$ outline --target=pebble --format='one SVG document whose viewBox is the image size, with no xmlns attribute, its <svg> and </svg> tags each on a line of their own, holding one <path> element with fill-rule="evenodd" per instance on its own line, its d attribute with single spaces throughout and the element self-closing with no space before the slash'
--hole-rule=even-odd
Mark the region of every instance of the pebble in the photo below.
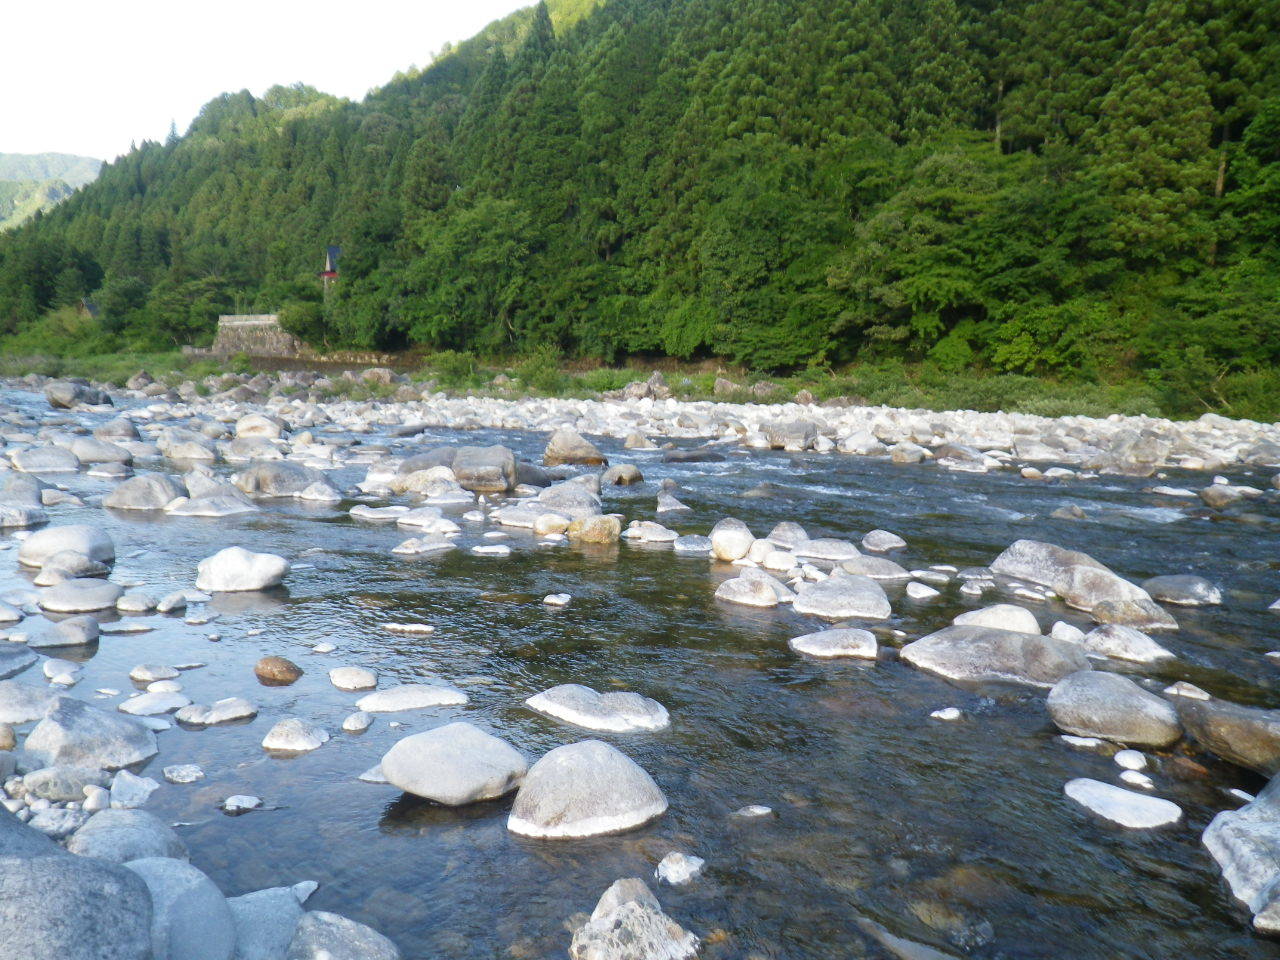
<svg viewBox="0 0 1280 960">
<path fill-rule="evenodd" d="M 558 593 L 554 594 L 550 594 L 544 597 L 543 602 L 547 606 L 562 607 L 567 606 L 571 600 L 571 596 L 566 593 Z"/>
<path fill-rule="evenodd" d="M 263 801 L 258 797 L 250 795 L 233 795 L 223 800 L 222 809 L 229 814 L 238 814 L 257 809 L 262 806 Z"/>
<path fill-rule="evenodd" d="M 673 850 L 665 856 L 659 863 L 655 871 L 655 878 L 673 885 L 680 885 L 688 883 L 699 875 L 705 865 L 705 859 L 694 856 L 687 855 Z"/>
<path fill-rule="evenodd" d="M 1145 769 L 1148 762 L 1146 756 L 1140 751 L 1132 749 L 1125 749 L 1117 752 L 1113 758 L 1118 765 L 1127 770 L 1134 771 L 1139 771 Z"/>
<path fill-rule="evenodd" d="M 757 818 L 771 815 L 773 811 L 771 807 L 757 804 L 753 804 L 742 807 L 733 812 L 732 816 L 744 818 Z"/>
<path fill-rule="evenodd" d="M 962 718 L 962 713 L 957 707 L 946 707 L 934 711 L 929 714 L 931 718 L 944 721 L 956 721 Z"/>
<path fill-rule="evenodd" d="M 205 775 L 201 767 L 195 764 L 170 765 L 163 768 L 163 775 L 167 781 L 177 784 L 183 784 L 192 783 L 202 779 Z"/>
<path fill-rule="evenodd" d="M 1070 780 L 1063 788 L 1066 795 L 1099 816 L 1125 827 L 1136 829 L 1148 829 L 1175 823 L 1182 819 L 1182 809 L 1170 801 L 1159 798 L 1146 796 L 1095 780 L 1084 778 Z"/>
</svg>

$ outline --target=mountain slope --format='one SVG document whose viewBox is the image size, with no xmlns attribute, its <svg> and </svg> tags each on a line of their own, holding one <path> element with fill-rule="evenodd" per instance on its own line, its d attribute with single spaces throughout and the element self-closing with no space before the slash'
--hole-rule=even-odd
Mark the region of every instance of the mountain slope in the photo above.
<svg viewBox="0 0 1280 960">
<path fill-rule="evenodd" d="M 32 154 L 0 154 L 0 231 L 13 227 L 52 207 L 73 193 L 75 188 L 91 182 L 96 178 L 102 166 L 102 161 L 90 158 L 56 153 Z"/>
<path fill-rule="evenodd" d="M 298 328 L 319 344 L 516 351 L 542 346 L 609 358 L 637 351 L 723 357 L 765 368 L 882 356 L 1089 378 L 1141 373 L 1193 409 L 1227 381 L 1280 365 L 1280 3 L 1233 0 L 651 0 L 566 0 L 501 19 L 421 71 L 397 77 L 357 105 L 299 87 L 215 98 L 176 143 L 146 145 L 105 168 L 99 180 L 32 225 L 0 241 L 0 327 L 18 331 L 73 297 L 93 293 L 120 342 L 141 345 L 207 340 L 215 314 L 233 304 L 307 318 Z M 315 275 L 326 243 L 342 245 L 341 277 L 323 306 Z"/>
</svg>

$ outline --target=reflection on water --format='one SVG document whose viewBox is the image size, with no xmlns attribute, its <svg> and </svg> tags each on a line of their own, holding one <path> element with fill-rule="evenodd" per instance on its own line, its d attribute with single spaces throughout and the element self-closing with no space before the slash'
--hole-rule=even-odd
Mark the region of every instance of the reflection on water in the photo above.
<svg viewBox="0 0 1280 960">
<path fill-rule="evenodd" d="M 1063 782 L 1080 775 L 1116 782 L 1115 764 L 1057 741 L 1039 691 L 959 688 L 898 663 L 892 649 L 877 664 L 809 661 L 790 654 L 785 640 L 823 625 L 788 611 L 729 608 L 712 600 L 713 587 L 733 570 L 652 547 L 542 547 L 526 532 L 510 530 L 508 559 L 470 555 L 488 526 L 464 521 L 461 551 L 400 559 L 388 551 L 407 535 L 393 525 L 352 522 L 346 508 L 274 503 L 265 512 L 217 520 L 110 514 L 101 520 L 118 542 L 117 577 L 142 580 L 156 596 L 193 583 L 196 562 L 230 543 L 304 559 L 281 591 L 216 597 L 207 625 L 153 616 L 154 632 L 103 636 L 74 692 L 91 700 L 97 688 L 130 689 L 127 672 L 137 662 L 207 663 L 182 675 L 185 692 L 199 703 L 244 694 L 262 708 L 254 722 L 160 733 L 161 754 L 147 768 L 198 762 L 207 779 L 159 789 L 148 807 L 179 827 L 195 862 L 230 895 L 310 878 L 322 884 L 310 904 L 373 924 L 415 958 L 564 957 L 569 937 L 564 924 L 620 876 L 647 876 L 672 848 L 707 858 L 706 872 L 690 886 L 658 890 L 666 910 L 694 932 L 714 936 L 704 957 L 832 958 L 889 956 L 859 925 L 860 917 L 952 953 L 984 958 L 1259 958 L 1280 956 L 1280 947 L 1250 934 L 1245 913 L 1232 904 L 1198 836 L 1232 787 L 1257 790 L 1259 778 L 1205 756 L 1165 756 L 1153 774 L 1160 794 L 1184 806 L 1186 822 L 1151 834 L 1108 827 L 1062 797 Z M 903 566 L 986 564 L 1015 537 L 1041 538 L 1085 550 L 1131 579 L 1193 571 L 1224 585 L 1229 602 L 1217 609 L 1176 611 L 1183 631 L 1160 639 L 1180 657 L 1146 676 L 1187 680 L 1243 703 L 1277 703 L 1277 668 L 1264 655 L 1280 643 L 1264 607 L 1275 598 L 1279 519 L 1272 501 L 1255 502 L 1253 525 L 1199 517 L 1196 505 L 1142 493 L 1143 480 L 1028 482 L 1008 473 L 986 476 L 852 458 L 726 451 L 726 463 L 680 464 L 602 440 L 610 458 L 639 463 L 647 483 L 606 492 L 606 509 L 651 520 L 657 481 L 671 477 L 693 513 L 660 519 L 682 532 L 704 532 L 722 515 L 740 516 L 760 536 L 780 520 L 800 521 L 813 536 L 855 537 L 880 526 L 907 538 Z M 505 831 L 510 798 L 453 811 L 356 780 L 400 737 L 464 716 L 535 758 L 554 746 L 591 736 L 524 709 L 524 698 L 562 681 L 638 691 L 667 705 L 673 725 L 655 734 L 601 735 L 652 773 L 672 801 L 668 815 L 632 834 L 576 841 L 536 842 Z M 339 730 L 357 697 L 329 685 L 328 669 L 345 663 L 376 667 L 384 684 L 434 678 L 466 687 L 469 705 L 384 716 L 362 735 Z M 892 648 L 941 625 L 967 606 L 953 591 L 921 604 L 889 585 L 895 616 L 875 631 Z M 273 723 L 292 714 L 325 725 L 334 739 L 310 755 L 268 758 L 258 744 Z M 439 441 L 505 442 L 536 458 L 542 437 L 494 431 L 435 432 L 430 439 L 358 438 L 403 452 Z M 251 665 L 263 654 L 290 656 L 306 673 L 291 687 L 258 686 Z M 233 792 L 263 796 L 267 809 L 232 818 L 216 809 Z M 107 481 L 76 475 L 58 479 L 83 497 L 106 491 Z M 389 621 L 434 623 L 429 636 L 392 635 L 380 627 Z M 1085 625 L 1079 612 L 1048 604 L 1036 610 L 1045 628 L 1058 618 Z M 735 818 L 732 812 L 754 802 L 774 808 L 770 818 Z M 943 705 L 962 708 L 964 721 L 941 724 L 928 714 Z M 545 608 L 540 598 L 555 591 L 573 595 L 568 608 Z M 1083 507 L 1086 520 L 1050 519 L 1057 506 Z M 85 511 L 54 507 L 54 522 L 85 519 Z M 338 470 L 339 485 L 361 479 L 363 468 Z M 9 565 L 5 589 L 30 584 Z M 1206 478 L 1173 476 L 1167 484 L 1201 486 Z M 330 656 L 310 651 L 319 642 L 337 644 Z"/>
</svg>

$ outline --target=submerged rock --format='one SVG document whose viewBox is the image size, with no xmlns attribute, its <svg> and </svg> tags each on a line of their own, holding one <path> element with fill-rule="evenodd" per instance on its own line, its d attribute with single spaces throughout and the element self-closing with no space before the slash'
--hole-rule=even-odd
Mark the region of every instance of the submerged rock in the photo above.
<svg viewBox="0 0 1280 960">
<path fill-rule="evenodd" d="M 402 954 L 392 941 L 369 927 L 336 914 L 319 911 L 306 912 L 298 923 L 284 960 L 402 960 Z"/>
<path fill-rule="evenodd" d="M 587 740 L 552 749 L 531 767 L 516 797 L 508 822 L 508 829 L 515 833 L 542 838 L 573 838 L 621 832 L 635 828 L 661 815 L 667 808 L 667 800 L 652 778 L 635 762 L 611 746 L 597 740 Z"/>
<path fill-rule="evenodd" d="M 1084 652 L 1077 646 L 1045 636 L 1021 633 L 980 626 L 953 625 L 908 644 L 901 649 L 900 655 L 903 660 L 919 668 L 956 680 L 977 682 L 992 681 L 1009 681 L 1050 687 L 1067 675 L 1090 668 Z"/>
</svg>

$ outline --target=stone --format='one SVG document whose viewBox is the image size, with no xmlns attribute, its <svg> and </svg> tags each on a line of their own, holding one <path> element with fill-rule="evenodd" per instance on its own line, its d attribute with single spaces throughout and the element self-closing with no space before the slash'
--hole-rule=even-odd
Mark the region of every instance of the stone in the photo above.
<svg viewBox="0 0 1280 960">
<path fill-rule="evenodd" d="M 1096 737 L 1125 744 L 1154 747 L 1167 747 L 1181 738 L 1182 726 L 1172 704 L 1143 689 L 1127 677 L 1102 671 L 1084 670 L 1069 675 L 1056 683 L 1047 697 L 1047 709 L 1055 724 L 1066 733 L 1086 737 Z"/>
<path fill-rule="evenodd" d="M 1113 658 L 1145 663 L 1149 663 L 1174 657 L 1172 653 L 1145 634 L 1131 627 L 1115 624 L 1106 624 L 1091 631 L 1080 641 L 1083 647 L 1090 652 Z"/>
<path fill-rule="evenodd" d="M 578 684 L 561 684 L 525 700 L 526 705 L 538 712 L 583 728 L 619 733 L 640 730 L 659 730 L 670 724 L 667 710 L 656 701 L 631 692 L 616 692 L 600 693 L 589 687 Z"/>
<path fill-rule="evenodd" d="M 178 722 L 195 726 L 205 726 L 251 718 L 257 715 L 257 706 L 243 697 L 230 697 L 215 702 L 209 706 L 194 704 L 179 709 L 174 716 Z"/>
<path fill-rule="evenodd" d="M 136 716 L 153 716 L 173 712 L 191 704 L 190 699 L 181 693 L 169 691 L 150 691 L 136 697 L 132 697 L 120 703 L 117 709 L 124 713 Z"/>
<path fill-rule="evenodd" d="M 93 859 L 75 857 L 57 852 L 25 857 L 16 853 L 7 836 L 0 857 L 0 940 L 5 956 L 19 960 L 155 960 L 150 932 L 153 909 L 147 886 L 137 874 L 119 865 Z"/>
<path fill-rule="evenodd" d="M 222 804 L 222 810 L 231 815 L 237 815 L 261 808 L 263 803 L 260 797 L 249 795 L 233 795 L 226 798 Z"/>
<path fill-rule="evenodd" d="M 1023 539 L 1016 541 L 992 562 L 991 568 L 994 573 L 1010 578 L 1049 587 L 1071 606 L 1090 611 L 1104 601 L 1150 600 L 1149 596 L 1139 587 L 1123 579 L 1087 554 L 1062 548 L 1052 544 Z"/>
<path fill-rule="evenodd" d="M 48 474 L 76 472 L 80 466 L 80 460 L 69 450 L 53 446 L 38 446 L 13 451 L 9 456 L 15 470 L 30 473 Z"/>
<path fill-rule="evenodd" d="M 597 740 L 587 740 L 553 749 L 536 762 L 529 770 L 515 800 L 508 822 L 508 829 L 517 834 L 542 838 L 569 838 L 621 832 L 635 828 L 661 815 L 667 808 L 667 800 L 652 778 L 635 762 L 611 746 Z"/>
<path fill-rule="evenodd" d="M 367 926 L 336 914 L 319 911 L 306 912 L 298 923 L 283 960 L 402 960 L 402 954 L 392 941 Z"/>
<path fill-rule="evenodd" d="M 115 713 L 96 709 L 81 701 L 66 697 L 57 697 L 49 708 L 44 718 L 33 728 L 24 745 L 26 752 L 50 764 L 72 764 L 93 765 L 107 769 L 116 769 L 141 762 L 156 754 L 157 749 L 154 732 L 140 721 Z"/>
<path fill-rule="evenodd" d="M 394 712 L 432 707 L 462 705 L 468 702 L 466 694 L 450 686 L 421 683 L 412 683 L 394 686 L 368 694 L 358 700 L 355 706 L 361 711 L 369 713 Z"/>
<path fill-rule="evenodd" d="M 48 522 L 48 514 L 41 507 L 26 505 L 0 502 L 0 528 L 7 528 L 11 529 L 26 528 L 43 524 Z"/>
<path fill-rule="evenodd" d="M 574 465 L 596 465 L 607 464 L 607 460 L 595 446 L 575 431 L 568 429 L 559 429 L 552 434 L 543 453 L 543 463 L 548 466 L 567 464 Z"/>
<path fill-rule="evenodd" d="M 1214 698 L 1202 699 L 1180 696 L 1174 700 L 1175 710 L 1189 736 L 1203 748 L 1226 760 L 1270 777 L 1280 773 L 1280 711 L 1245 706 Z"/>
<path fill-rule="evenodd" d="M 1171 604 L 1193 606 L 1222 604 L 1222 592 L 1219 588 L 1204 578 L 1192 575 L 1169 575 L 1152 578 L 1143 582 L 1142 588 L 1155 600 Z"/>
<path fill-rule="evenodd" d="M 119 770 L 113 779 L 110 790 L 110 802 L 112 808 L 123 809 L 131 809 L 142 806 L 147 802 L 151 793 L 161 786 L 154 779 L 136 776 L 127 770 Z"/>
<path fill-rule="evenodd" d="M 285 955 L 304 912 L 298 897 L 291 887 L 277 887 L 256 891 L 226 900 L 235 924 L 237 951 L 235 960 L 281 960 Z"/>
<path fill-rule="evenodd" d="M 953 620 L 953 624 L 984 626 L 1024 633 L 1038 634 L 1042 631 L 1033 612 L 1021 606 L 1002 603 L 960 614 Z"/>
<path fill-rule="evenodd" d="M 900 650 L 900 658 L 917 667 L 953 680 L 976 682 L 1005 681 L 1050 687 L 1069 674 L 1089 668 L 1086 656 L 1079 647 L 1048 637 L 972 625 L 953 625 L 908 644 Z"/>
<path fill-rule="evenodd" d="M 1172 616 L 1150 599 L 1138 599 L 1134 600 L 1108 600 L 1095 604 L 1090 611 L 1092 618 L 1099 623 L 1124 625 L 1143 630 L 1178 630 L 1178 624 Z"/>
<path fill-rule="evenodd" d="M 329 673 L 330 682 L 339 690 L 349 691 L 370 690 L 377 686 L 377 674 L 372 670 L 366 668 L 353 666 L 345 666 L 331 669 Z"/>
<path fill-rule="evenodd" d="M 892 614 L 888 598 L 880 584 L 871 578 L 839 571 L 826 579 L 813 583 L 806 583 L 797 588 L 793 608 L 797 613 L 810 614 L 826 619 L 836 620 L 849 618 L 868 619 L 886 619 Z"/>
<path fill-rule="evenodd" d="M 1066 795 L 1099 816 L 1125 827 L 1133 829 L 1148 829 L 1177 823 L 1182 817 L 1181 807 L 1170 801 L 1140 794 L 1109 784 L 1086 778 L 1078 778 L 1070 781 L 1063 787 Z"/>
<path fill-rule="evenodd" d="M 0 644 L 0 679 L 6 679 L 12 677 L 28 668 L 38 660 L 37 655 L 24 646 L 12 644 Z"/>
<path fill-rule="evenodd" d="M 81 405 L 111 405 L 111 400 L 108 394 L 85 383 L 72 380 L 51 380 L 45 385 L 44 393 L 51 407 L 55 409 L 71 409 Z"/>
<path fill-rule="evenodd" d="M 187 496 L 186 486 L 171 476 L 160 474 L 139 474 L 122 482 L 103 499 L 103 506 L 111 509 L 146 511 L 163 509 L 171 502 L 179 497 Z"/>
<path fill-rule="evenodd" d="M 875 660 L 878 650 L 877 638 L 870 631 L 853 628 L 838 628 L 799 636 L 788 641 L 789 648 L 796 652 L 818 658 L 834 658 L 851 657 Z"/>
<path fill-rule="evenodd" d="M 258 462 L 231 477 L 231 482 L 243 493 L 253 497 L 274 498 L 294 497 L 315 483 L 324 483 L 324 477 L 319 471 L 294 463 L 282 461 Z M 192 490 L 193 499 L 201 495 Z"/>
<path fill-rule="evenodd" d="M 23 777 L 23 788 L 28 796 L 40 797 L 56 803 L 78 802 L 84 799 L 86 786 L 104 786 L 107 781 L 106 773 L 93 766 L 55 765 L 31 771 Z"/>
<path fill-rule="evenodd" d="M 94 578 L 72 578 L 50 587 L 40 595 L 38 602 L 42 609 L 57 613 L 79 613 L 113 608 L 123 592 L 123 588 L 111 582 Z"/>
<path fill-rule="evenodd" d="M 265 685 L 278 686 L 288 685 L 297 681 L 303 674 L 302 669 L 286 658 L 278 656 L 270 655 L 259 659 L 255 665 L 254 672 L 258 680 Z"/>
<path fill-rule="evenodd" d="M 755 539 L 747 525 L 741 521 L 734 518 L 724 518 L 716 523 L 710 532 L 711 552 L 716 559 L 730 562 L 746 557 Z"/>
<path fill-rule="evenodd" d="M 1238 809 L 1219 812 L 1204 831 L 1202 841 L 1219 866 L 1234 896 L 1254 914 L 1254 926 L 1260 933 L 1273 934 L 1280 932 L 1280 778 L 1273 778 L 1259 793 L 1255 799 Z"/>
<path fill-rule="evenodd" d="M 47 558 L 33 582 L 38 586 L 52 586 L 74 578 L 106 578 L 111 570 L 106 564 L 92 560 L 74 551 L 62 551 Z"/>
<path fill-rule="evenodd" d="M 640 878 L 626 878 L 615 882 L 599 900 L 588 921 L 574 933 L 569 952 L 571 960 L 686 960 L 697 955 L 699 941 L 697 937 L 684 929 L 663 912 L 657 900 Z"/>
<path fill-rule="evenodd" d="M 516 788 L 526 773 L 527 765 L 520 753 L 504 741 L 466 722 L 455 722 L 401 739 L 383 756 L 380 765 L 386 781 L 404 791 L 449 806 L 457 806 L 499 797 Z"/>
<path fill-rule="evenodd" d="M 784 584 L 760 570 L 748 567 L 744 569 L 742 575 L 726 580 L 719 584 L 714 594 L 716 599 L 731 603 L 748 606 L 767 608 L 774 607 L 784 600 L 788 601 L 794 600 L 794 594 Z"/>
<path fill-rule="evenodd" d="M 105 809 L 94 814 L 68 841 L 67 849 L 74 854 L 122 864 L 134 860 L 152 857 L 185 859 L 189 856 L 186 846 L 170 827 L 153 814 L 137 809 Z"/>
<path fill-rule="evenodd" d="M 228 547 L 198 563 L 197 589 L 212 592 L 231 592 L 264 590 L 279 585 L 290 569 L 290 563 L 278 555 L 263 553 L 253 553 L 240 547 Z"/>
<path fill-rule="evenodd" d="M 178 784 L 189 784 L 204 778 L 205 774 L 198 764 L 178 764 L 164 767 L 162 771 L 164 777 L 168 782 Z"/>
<path fill-rule="evenodd" d="M 358 711 L 347 716 L 342 722 L 341 726 L 344 731 L 352 733 L 359 733 L 365 731 L 371 726 L 373 719 L 371 715 L 363 711 Z"/>
<path fill-rule="evenodd" d="M 762 431 L 770 449 L 783 449 L 794 452 L 802 452 L 812 447 L 818 436 L 816 425 L 811 420 L 795 420 L 791 421 L 773 421 L 762 426 Z"/>
<path fill-rule="evenodd" d="M 276 723 L 263 739 L 262 745 L 265 750 L 292 753 L 308 752 L 318 748 L 330 738 L 324 729 L 298 718 L 285 718 Z"/>
<path fill-rule="evenodd" d="M 465 490 L 480 493 L 505 493 L 515 488 L 517 480 L 517 465 L 514 453 L 507 447 L 495 445 L 487 447 L 463 446 L 458 448 L 452 462 L 452 467 L 458 484 Z"/>
<path fill-rule="evenodd" d="M 110 537 L 97 527 L 81 524 L 72 524 L 48 527 L 33 534 L 22 543 L 18 550 L 17 559 L 24 566 L 41 567 L 50 556 L 65 551 L 72 551 L 93 560 L 108 564 L 114 563 L 115 547 Z"/>
<path fill-rule="evenodd" d="M 0 722 L 8 724 L 20 724 L 42 718 L 58 695 L 44 686 L 39 686 L 12 679 L 0 680 Z"/>
<path fill-rule="evenodd" d="M 690 856 L 676 851 L 672 851 L 663 857 L 655 871 L 655 878 L 673 885 L 681 885 L 689 882 L 697 876 L 705 865 L 705 859 L 694 856 Z"/>
<path fill-rule="evenodd" d="M 643 476 L 637 465 L 626 463 L 610 467 L 601 474 L 601 486 L 633 485 L 643 481 Z"/>
<path fill-rule="evenodd" d="M 596 515 L 589 517 L 574 519 L 567 528 L 566 532 L 569 540 L 585 543 L 615 543 L 621 536 L 621 522 L 617 517 L 609 515 Z"/>
<path fill-rule="evenodd" d="M 141 877 L 151 895 L 152 904 L 151 933 L 152 950 L 156 960 L 233 960 L 236 948 L 236 929 L 230 908 L 219 889 L 204 873 L 185 861 L 166 857 L 146 857 L 127 862 L 125 867 Z"/>
</svg>

